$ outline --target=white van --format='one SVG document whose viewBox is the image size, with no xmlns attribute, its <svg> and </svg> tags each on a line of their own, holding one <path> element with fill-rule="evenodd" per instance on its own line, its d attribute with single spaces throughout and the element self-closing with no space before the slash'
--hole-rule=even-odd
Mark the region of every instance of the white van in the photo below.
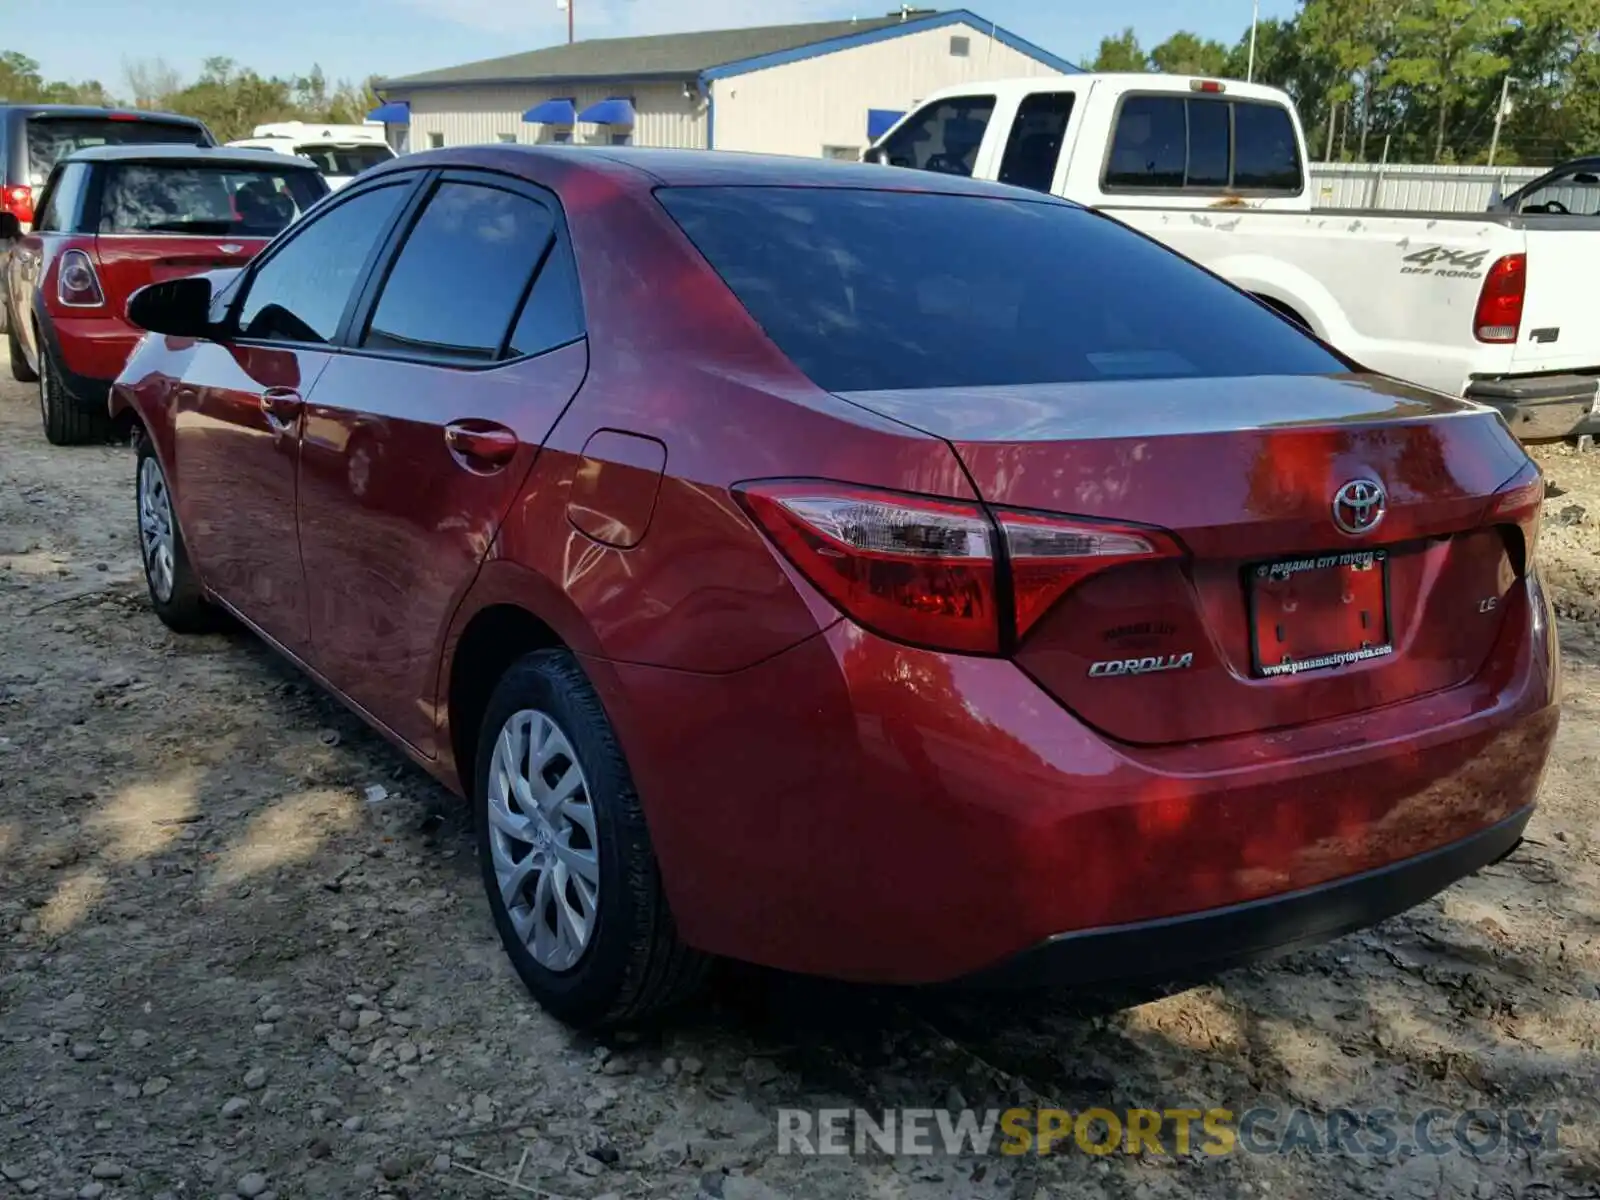
<svg viewBox="0 0 1600 1200">
<path fill-rule="evenodd" d="M 384 127 L 378 124 L 366 125 L 316 124 L 296 121 L 257 125 L 250 138 L 228 142 L 228 146 L 278 151 L 309 159 L 318 166 L 331 188 L 337 189 L 360 172 L 397 157 L 386 141 Z"/>
</svg>

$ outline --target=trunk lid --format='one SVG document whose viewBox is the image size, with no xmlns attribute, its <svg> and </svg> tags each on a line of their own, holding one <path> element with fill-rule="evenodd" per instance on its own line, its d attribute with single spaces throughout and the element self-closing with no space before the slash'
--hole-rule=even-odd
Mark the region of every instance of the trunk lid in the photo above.
<svg viewBox="0 0 1600 1200">
<path fill-rule="evenodd" d="M 1339 716 L 1462 684 L 1477 674 L 1500 633 L 1506 593 L 1521 569 L 1510 539 L 1486 519 L 1494 493 L 1524 466 L 1527 458 L 1491 412 L 1387 380 L 1342 376 L 1120 382 L 847 394 L 849 400 L 950 441 L 987 503 L 1161 528 L 1175 535 L 1187 554 L 1112 567 L 1072 587 L 1024 634 L 1014 661 L 1065 705 L 1112 738 L 1154 744 L 1237 735 Z M 1335 497 L 1346 484 L 1381 486 L 1387 506 L 1375 524 L 1362 530 L 1355 512 L 1371 495 L 1348 492 L 1340 513 L 1358 532 L 1343 531 L 1334 521 Z"/>
<path fill-rule="evenodd" d="M 119 307 L 132 292 L 145 285 L 223 268 L 237 268 L 244 265 L 269 243 L 269 238 L 254 237 L 142 234 L 101 235 L 96 238 L 96 253 L 100 278 L 108 301 Z"/>
</svg>

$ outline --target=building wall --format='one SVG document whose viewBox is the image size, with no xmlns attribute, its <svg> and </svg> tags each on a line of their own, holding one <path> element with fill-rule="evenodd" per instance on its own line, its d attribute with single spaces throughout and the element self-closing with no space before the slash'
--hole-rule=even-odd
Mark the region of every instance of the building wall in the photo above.
<svg viewBox="0 0 1600 1200">
<path fill-rule="evenodd" d="M 614 96 L 631 97 L 636 110 L 635 145 L 702 149 L 706 144 L 706 105 L 703 99 L 686 97 L 682 83 L 620 83 L 609 85 L 537 85 L 488 87 L 472 85 L 416 90 L 392 89 L 389 98 L 411 102 L 410 151 L 426 150 L 432 145 L 431 134 L 441 134 L 445 147 L 499 142 L 504 134 L 511 134 L 518 143 L 554 141 L 554 131 L 548 126 L 523 123 L 522 114 L 543 101 L 558 97 L 573 98 L 578 109 Z M 613 128 L 580 123 L 571 130 L 573 142 L 608 144 Z"/>
<path fill-rule="evenodd" d="M 826 152 L 861 151 L 867 144 L 867 109 L 908 110 L 931 92 L 959 83 L 1011 77 L 1057 76 L 1061 72 L 990 37 L 988 30 L 963 23 L 889 39 L 838 52 L 714 81 L 714 148 L 818 157 Z M 965 58 L 951 55 L 951 36 L 968 38 L 970 51 Z"/>
</svg>

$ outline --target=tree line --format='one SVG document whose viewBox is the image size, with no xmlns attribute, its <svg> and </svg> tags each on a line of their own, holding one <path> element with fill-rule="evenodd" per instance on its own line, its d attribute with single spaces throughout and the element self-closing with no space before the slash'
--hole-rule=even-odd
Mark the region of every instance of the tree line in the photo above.
<svg viewBox="0 0 1600 1200">
<path fill-rule="evenodd" d="M 1303 0 L 1292 19 L 1260 21 L 1256 31 L 1253 79 L 1287 89 L 1298 106 L 1314 158 L 1342 161 L 1486 163 L 1543 165 L 1600 150 L 1600 0 Z M 1232 46 L 1182 31 L 1146 51 L 1131 28 L 1105 38 L 1085 68 L 1110 71 L 1154 71 L 1244 79 L 1250 66 L 1250 30 Z M 1496 138 L 1496 112 L 1503 113 Z"/>
<path fill-rule="evenodd" d="M 187 79 L 159 57 L 125 62 L 122 91 L 114 93 L 99 81 L 70 82 L 43 78 L 38 62 L 17 51 L 0 51 L 0 102 L 41 102 L 106 106 L 119 105 L 177 113 L 202 119 L 221 142 L 250 136 L 256 125 L 269 122 L 299 120 L 317 123 L 359 124 L 379 102 L 372 92 L 370 79 L 360 84 L 328 80 L 318 65 L 301 77 L 263 76 L 227 57 L 206 58 L 197 77 Z"/>
</svg>

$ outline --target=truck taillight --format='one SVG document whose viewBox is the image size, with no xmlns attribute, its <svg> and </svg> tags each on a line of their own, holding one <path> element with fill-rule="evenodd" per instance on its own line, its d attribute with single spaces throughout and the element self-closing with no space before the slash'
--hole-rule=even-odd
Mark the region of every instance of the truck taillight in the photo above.
<svg viewBox="0 0 1600 1200">
<path fill-rule="evenodd" d="M 31 185 L 12 185 L 0 189 L 0 207 L 15 216 L 18 221 L 25 225 L 33 221 L 33 197 Z"/>
<path fill-rule="evenodd" d="M 1473 322 L 1475 338 L 1484 343 L 1514 343 L 1518 340 L 1526 290 L 1526 255 L 1519 253 L 1501 257 L 1489 269 L 1482 284 Z"/>
<path fill-rule="evenodd" d="M 959 653 L 996 654 L 1027 632 L 1069 588 L 1098 572 L 1130 561 L 1179 555 L 1182 551 L 1169 536 L 1158 531 L 1042 513 L 986 509 L 983 505 L 820 481 L 756 483 L 736 489 L 737 498 L 795 568 L 840 610 L 860 624 L 896 641 Z"/>
<path fill-rule="evenodd" d="M 97 307 L 104 304 L 104 295 L 92 262 L 83 250 L 69 249 L 62 253 L 58 270 L 57 283 L 58 300 L 63 305 L 73 307 Z"/>
</svg>

